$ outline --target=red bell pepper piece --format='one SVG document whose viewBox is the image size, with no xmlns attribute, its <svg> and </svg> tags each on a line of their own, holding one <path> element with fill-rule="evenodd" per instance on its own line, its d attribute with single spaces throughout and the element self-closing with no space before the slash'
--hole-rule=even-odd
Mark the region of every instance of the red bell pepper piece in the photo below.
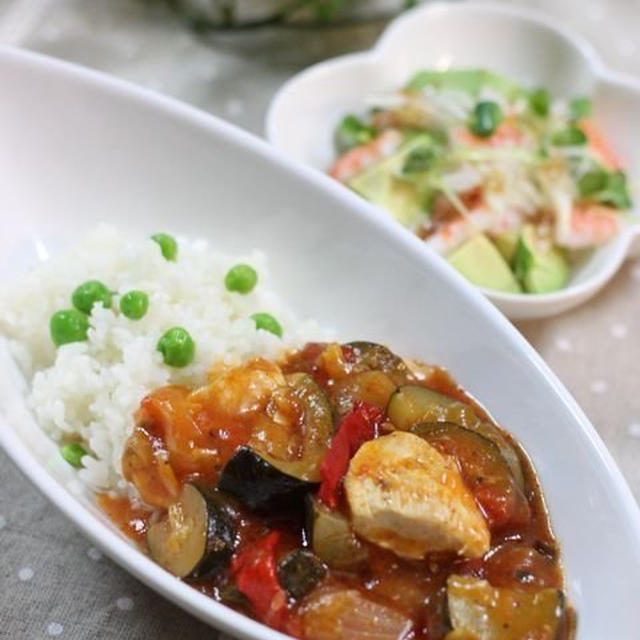
<svg viewBox="0 0 640 640">
<path fill-rule="evenodd" d="M 266 536 L 242 550 L 233 558 L 230 568 L 230 573 L 235 579 L 238 590 L 242 592 L 251 603 L 258 618 L 273 628 L 281 629 L 285 623 L 288 611 L 286 593 L 280 585 L 277 578 L 276 569 L 275 548 L 280 540 L 280 532 L 273 531 Z"/>
<path fill-rule="evenodd" d="M 343 418 L 326 454 L 321 465 L 320 471 L 322 479 L 318 495 L 319 499 L 330 508 L 335 508 L 339 501 L 342 480 L 347 471 L 350 460 L 363 443 L 375 437 L 384 418 L 382 410 L 375 406 L 362 402 L 356 402 L 352 410 Z"/>
</svg>

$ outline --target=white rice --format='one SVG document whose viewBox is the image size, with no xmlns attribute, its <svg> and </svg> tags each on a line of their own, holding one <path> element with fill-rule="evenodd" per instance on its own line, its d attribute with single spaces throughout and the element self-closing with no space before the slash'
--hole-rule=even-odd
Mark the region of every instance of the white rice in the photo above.
<svg viewBox="0 0 640 640">
<path fill-rule="evenodd" d="M 13 355 L 32 384 L 28 402 L 42 428 L 56 440 L 80 439 L 90 451 L 78 476 L 93 489 L 125 491 L 128 485 L 122 476 L 120 462 L 125 442 L 133 427 L 133 415 L 143 397 L 154 388 L 171 383 L 202 385 L 206 380 L 206 372 L 216 360 L 234 364 L 254 355 L 276 358 L 310 340 L 326 338 L 313 322 L 298 322 L 269 288 L 265 256 L 257 251 L 245 256 L 227 256 L 216 251 L 203 239 L 189 241 L 178 237 L 179 249 L 177 262 L 164 260 L 157 244 L 148 238 L 131 237 L 103 225 L 68 252 L 47 261 L 21 281 L 0 292 L 0 331 L 8 338 Z M 49 319 L 56 310 L 71 307 L 70 296 L 76 286 L 90 279 L 98 279 L 116 292 L 111 310 L 96 304 L 91 314 L 88 340 L 55 348 L 49 335 Z M 167 367 L 156 347 L 159 337 L 172 326 L 184 326 L 196 342 L 195 362 L 184 368 Z M 223 278 L 230 267 L 238 263 L 251 264 L 259 274 L 257 287 L 247 295 L 227 292 Z M 149 310 L 143 319 L 134 322 L 117 312 L 119 296 L 132 289 L 141 289 L 149 294 Z M 249 315 L 262 310 L 274 315 L 283 327 L 283 339 L 257 328 Z"/>
</svg>

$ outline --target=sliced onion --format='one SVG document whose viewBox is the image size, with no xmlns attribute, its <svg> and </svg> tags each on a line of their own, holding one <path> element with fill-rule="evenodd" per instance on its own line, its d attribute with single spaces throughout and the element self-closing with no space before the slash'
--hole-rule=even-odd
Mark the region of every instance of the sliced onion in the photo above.
<svg viewBox="0 0 640 640">
<path fill-rule="evenodd" d="M 302 614 L 303 636 L 307 640 L 402 640 L 408 637 L 414 627 L 412 621 L 392 608 L 373 602 L 354 589 L 343 589 L 327 588 L 314 593 L 305 601 Z"/>
</svg>

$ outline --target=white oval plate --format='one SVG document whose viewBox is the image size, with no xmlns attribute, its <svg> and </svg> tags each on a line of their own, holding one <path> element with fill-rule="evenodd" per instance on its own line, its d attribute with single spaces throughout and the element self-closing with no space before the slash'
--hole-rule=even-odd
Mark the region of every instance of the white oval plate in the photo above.
<svg viewBox="0 0 640 640">
<path fill-rule="evenodd" d="M 268 145 L 201 112 L 93 72 L 20 51 L 0 50 L 0 141 L 0 209 L 3 223 L 0 238 L 0 281 L 16 278 L 43 252 L 56 250 L 102 220 L 144 234 L 161 228 L 189 235 L 203 235 L 229 253 L 259 247 L 268 254 L 275 287 L 300 317 L 315 318 L 324 327 L 335 327 L 341 339 L 367 339 L 389 343 L 397 352 L 443 364 L 512 431 L 531 455 L 544 487 L 556 533 L 561 541 L 571 601 L 579 611 L 579 639 L 637 639 L 640 610 L 632 581 L 640 572 L 640 513 L 627 485 L 587 418 L 541 359 L 498 311 L 441 260 L 424 252 L 421 242 L 384 217 L 373 218 L 364 202 L 317 172 L 291 162 Z M 217 603 L 166 573 L 124 538 L 92 502 L 91 496 L 74 489 L 73 473 L 35 422 L 24 403 L 24 382 L 5 350 L 0 348 L 0 443 L 32 482 L 98 547 L 146 584 L 206 622 L 243 638 L 275 639 L 283 636 Z"/>
<path fill-rule="evenodd" d="M 561 96 L 594 95 L 595 116 L 634 177 L 640 175 L 640 119 L 634 116 L 640 111 L 640 80 L 607 70 L 590 45 L 576 35 L 558 25 L 553 18 L 522 8 L 493 3 L 448 3 L 426 3 L 393 21 L 373 49 L 317 64 L 288 81 L 274 97 L 265 120 L 266 135 L 272 144 L 292 157 L 325 172 L 335 157 L 333 134 L 336 123 L 347 113 L 364 111 L 366 97 L 396 90 L 420 68 L 478 67 L 494 69 L 517 78 L 527 85 L 548 87 L 553 93 Z M 569 284 L 560 291 L 547 294 L 512 294 L 483 289 L 484 293 L 510 318 L 519 319 L 549 316 L 576 306 L 592 296 L 613 277 L 631 249 L 635 237 L 640 236 L 640 222 L 627 227 L 616 239 L 596 251 L 575 270 Z M 372 211 L 383 212 L 376 206 L 371 206 Z"/>
</svg>

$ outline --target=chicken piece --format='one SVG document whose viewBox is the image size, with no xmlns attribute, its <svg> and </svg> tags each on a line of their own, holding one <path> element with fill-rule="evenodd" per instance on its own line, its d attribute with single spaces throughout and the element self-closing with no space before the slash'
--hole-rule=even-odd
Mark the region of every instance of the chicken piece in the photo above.
<svg viewBox="0 0 640 640">
<path fill-rule="evenodd" d="M 471 557 L 480 557 L 490 548 L 490 534 L 486 523 L 469 490 L 464 484 L 453 459 L 443 455 L 418 436 L 405 432 L 397 431 L 365 443 L 351 461 L 344 483 L 346 494 L 352 513 L 354 530 L 362 537 L 403 557 L 417 559 L 423 558 L 428 552 L 451 551 Z"/>
</svg>

